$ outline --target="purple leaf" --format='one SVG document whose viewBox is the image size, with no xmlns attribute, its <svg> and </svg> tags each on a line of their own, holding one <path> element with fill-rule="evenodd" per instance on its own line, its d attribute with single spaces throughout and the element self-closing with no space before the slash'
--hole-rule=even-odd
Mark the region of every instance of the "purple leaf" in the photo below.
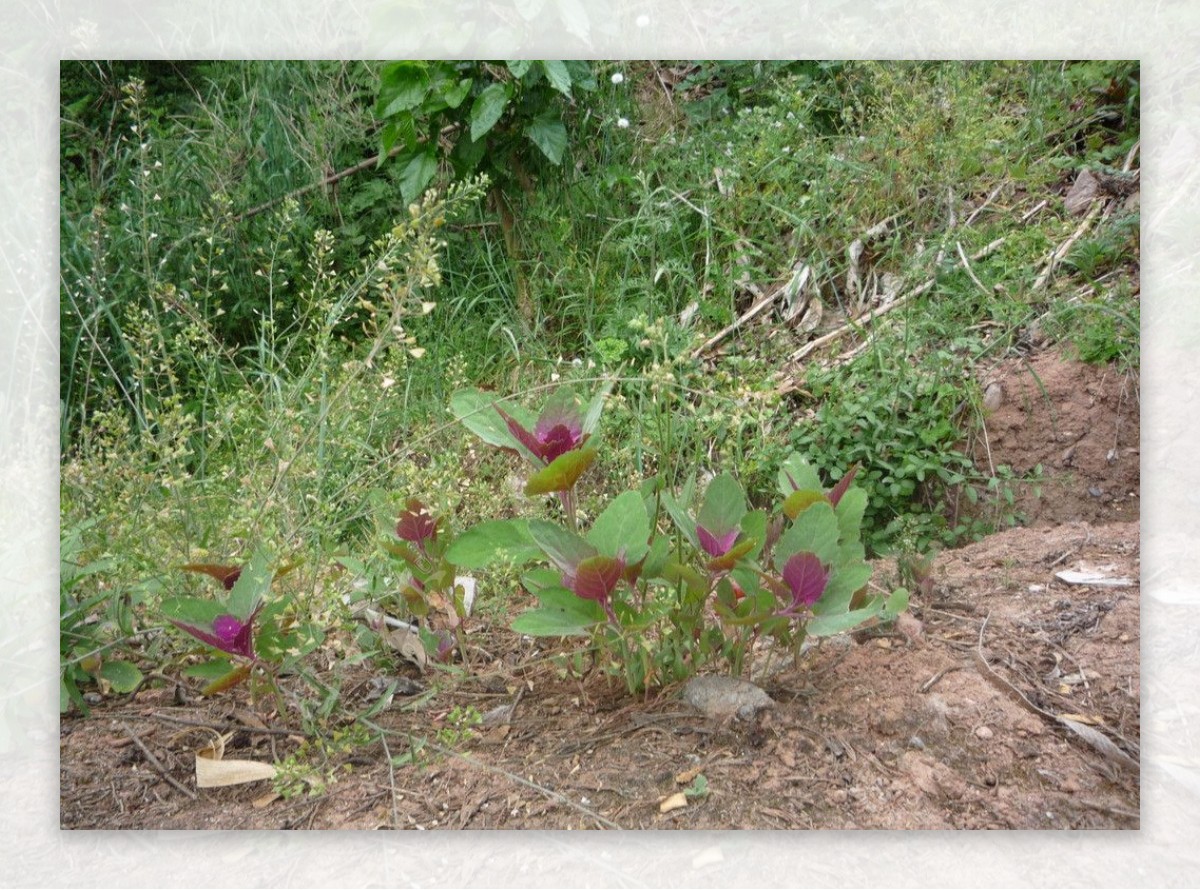
<svg viewBox="0 0 1200 890">
<path fill-rule="evenodd" d="M 539 432 L 537 436 L 539 443 L 540 455 L 545 461 L 550 462 L 575 447 L 579 442 L 579 438 L 567 427 L 561 424 L 553 427 L 543 433 Z"/>
<path fill-rule="evenodd" d="M 424 552 L 426 542 L 436 538 L 438 525 L 440 520 L 434 519 L 427 509 L 419 500 L 411 499 L 407 501 L 406 509 L 400 515 L 395 532 L 399 538 L 415 544 Z"/>
<path fill-rule="evenodd" d="M 260 602 L 244 623 L 231 614 L 218 615 L 214 620 L 211 628 L 203 628 L 196 625 L 174 619 L 168 619 L 175 625 L 208 645 L 228 653 L 254 659 L 253 636 L 253 621 L 264 604 Z"/>
<path fill-rule="evenodd" d="M 601 556 L 597 556 L 581 560 L 572 576 L 564 575 L 564 583 L 578 596 L 584 599 L 606 603 L 624 575 L 625 563 L 623 559 Z"/>
<path fill-rule="evenodd" d="M 525 428 L 501 408 L 497 405 L 495 409 L 504 420 L 513 436 L 536 458 L 542 459 L 541 446 L 536 436 Z"/>
<path fill-rule="evenodd" d="M 783 579 L 792 594 L 792 603 L 786 611 L 791 612 L 801 607 L 809 607 L 820 598 L 828 583 L 829 573 L 815 554 L 805 552 L 794 554 L 787 562 L 783 571 Z"/>
<path fill-rule="evenodd" d="M 828 494 L 829 501 L 835 508 L 840 500 L 849 488 L 859 469 L 859 465 L 855 462 Z"/>
<path fill-rule="evenodd" d="M 701 547 L 712 557 L 719 557 L 728 552 L 737 539 L 740 530 L 735 528 L 720 536 L 716 536 L 702 526 L 697 525 L 696 530 Z"/>
</svg>

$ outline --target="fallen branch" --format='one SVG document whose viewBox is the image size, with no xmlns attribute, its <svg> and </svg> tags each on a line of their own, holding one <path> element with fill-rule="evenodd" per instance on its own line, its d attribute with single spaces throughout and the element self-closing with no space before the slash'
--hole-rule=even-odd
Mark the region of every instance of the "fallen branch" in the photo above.
<svg viewBox="0 0 1200 890">
<path fill-rule="evenodd" d="M 983 653 L 984 633 L 990 616 L 990 612 L 981 624 L 974 654 L 975 663 L 982 676 L 992 685 L 1023 708 L 1054 724 L 1070 731 L 1107 759 L 1136 773 L 1140 771 L 1140 765 L 1101 732 L 1067 716 L 1054 714 L 1035 705 L 1015 686 L 996 672 L 988 663 Z"/>
<path fill-rule="evenodd" d="M 126 723 L 122 722 L 121 727 L 139 749 L 148 763 L 156 769 L 169 784 L 193 800 L 197 799 L 197 794 L 172 777 L 161 763 L 153 754 L 137 735 Z"/>
<path fill-rule="evenodd" d="M 1117 203 L 1098 196 L 1093 199 L 1093 205 L 1085 218 L 1070 237 L 1047 256 L 1043 268 L 1034 283 L 1033 290 L 1038 291 L 1045 287 L 1058 264 L 1085 233 L 1102 211 L 1105 218 L 1111 215 Z M 1140 149 L 1140 139 L 1130 150 L 1122 166 L 1123 173 L 1129 171 Z"/>
<path fill-rule="evenodd" d="M 790 356 L 790 361 L 799 361 L 820 347 L 873 320 L 889 312 L 931 289 L 937 281 L 937 276 L 934 276 L 911 291 L 889 303 L 876 309 L 859 319 L 854 320 L 806 344 Z M 971 261 L 978 261 L 987 257 L 1004 243 L 1007 237 L 1000 237 L 969 257 Z"/>
<path fill-rule="evenodd" d="M 742 326 L 759 315 L 785 291 L 787 287 L 779 287 L 762 298 L 757 302 L 745 313 L 725 328 L 720 331 L 695 350 L 694 357 L 700 357 Z"/>
<path fill-rule="evenodd" d="M 288 737 L 292 736 L 303 737 L 303 733 L 299 730 L 283 729 L 265 727 L 257 728 L 249 725 L 237 724 L 232 725 L 220 723 L 193 720 L 155 712 L 152 717 L 157 720 L 185 726 L 210 729 L 223 733 L 240 731 L 251 734 Z"/>
</svg>

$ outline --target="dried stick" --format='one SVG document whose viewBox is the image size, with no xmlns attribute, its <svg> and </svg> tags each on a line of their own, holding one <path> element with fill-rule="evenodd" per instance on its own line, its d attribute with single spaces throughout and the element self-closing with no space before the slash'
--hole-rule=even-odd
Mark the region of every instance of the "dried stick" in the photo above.
<svg viewBox="0 0 1200 890">
<path fill-rule="evenodd" d="M 211 729 L 221 732 L 232 732 L 241 731 L 251 734 L 275 736 L 303 736 L 302 732 L 298 730 L 267 728 L 257 728 L 245 725 L 233 725 L 193 720 L 160 713 L 151 714 L 154 719 L 186 726 Z"/>
<path fill-rule="evenodd" d="M 121 727 L 139 749 L 145 758 L 162 776 L 172 786 L 193 800 L 197 799 L 197 794 L 179 782 L 170 775 L 165 768 L 142 741 L 139 736 L 123 721 Z"/>
<path fill-rule="evenodd" d="M 1112 212 L 1116 204 L 1110 201 L 1105 209 L 1105 201 L 1098 197 L 1093 199 L 1093 204 L 1084 220 L 1071 236 L 1048 255 L 1043 269 L 1033 285 L 1033 290 L 1037 291 L 1045 287 L 1058 264 L 1067 254 L 1074 245 L 1090 227 L 1102 210 L 1106 219 Z M 1130 150 L 1122 166 L 1122 172 L 1128 172 L 1140 149 L 1140 139 Z"/>
<path fill-rule="evenodd" d="M 780 287 L 763 297 L 745 313 L 728 326 L 717 333 L 697 349 L 693 355 L 698 358 L 742 326 L 756 317 L 780 296 L 787 287 Z"/>
<path fill-rule="evenodd" d="M 899 306 L 931 289 L 937 281 L 936 275 L 897 299 L 872 311 L 862 318 L 846 324 L 806 344 L 790 356 L 791 361 L 799 361 L 820 347 L 844 335 L 848 332 L 891 311 Z M 978 261 L 990 255 L 1007 239 L 1002 237 L 993 241 L 969 258 L 973 261 Z"/>
</svg>

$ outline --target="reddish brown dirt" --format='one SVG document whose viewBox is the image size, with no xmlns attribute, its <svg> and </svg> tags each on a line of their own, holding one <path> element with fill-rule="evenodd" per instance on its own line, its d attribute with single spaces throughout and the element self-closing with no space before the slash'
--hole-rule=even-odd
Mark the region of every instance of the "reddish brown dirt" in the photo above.
<svg viewBox="0 0 1200 890">
<path fill-rule="evenodd" d="M 1007 466 L 1021 477 L 1041 466 L 1044 480 L 1041 484 L 1017 488 L 1017 506 L 1030 524 L 1052 524 L 1083 520 L 1096 524 L 1134 521 L 1139 515 L 1140 400 L 1137 377 L 1108 366 L 1096 367 L 1063 360 L 1059 352 L 1047 351 L 1024 357 L 1007 359 L 982 376 L 981 384 L 998 386 L 1000 405 L 984 417 L 984 432 L 976 439 L 972 457 L 980 468 Z"/>
<path fill-rule="evenodd" d="M 543 652 L 503 631 L 475 628 L 472 638 L 488 665 L 456 683 L 417 678 L 432 693 L 400 697 L 375 719 L 390 730 L 388 751 L 376 743 L 304 758 L 328 779 L 324 792 L 265 800 L 270 782 L 196 790 L 192 754 L 214 734 L 182 720 L 233 728 L 225 757 L 271 762 L 297 752 L 300 737 L 252 732 L 245 693 L 202 703 L 164 687 L 102 701 L 90 719 L 68 716 L 61 726 L 61 825 L 66 828 L 1039 828 L 1139 828 L 1139 550 L 1136 380 L 1046 354 L 994 368 L 1006 400 L 987 420 L 991 459 L 1021 470 L 1043 463 L 1043 499 L 1023 504 L 1038 527 L 1011 529 L 937 558 L 932 588 L 914 597 L 907 631 L 827 641 L 796 666 L 759 680 L 778 704 L 751 722 L 714 722 L 689 710 L 672 688 L 649 700 L 631 699 L 619 687 L 563 679 Z M 483 713 L 515 701 L 512 714 L 453 738 L 452 708 Z M 375 677 L 364 667 L 340 672 L 343 701 L 361 711 Z M 1127 587 L 1069 586 L 1055 575 L 1070 568 L 1133 580 Z M 708 793 L 663 814 L 659 803 L 703 775 Z M 880 562 L 875 582 L 893 583 L 894 567 Z M 129 734 L 134 734 L 159 763 L 152 764 Z"/>
</svg>

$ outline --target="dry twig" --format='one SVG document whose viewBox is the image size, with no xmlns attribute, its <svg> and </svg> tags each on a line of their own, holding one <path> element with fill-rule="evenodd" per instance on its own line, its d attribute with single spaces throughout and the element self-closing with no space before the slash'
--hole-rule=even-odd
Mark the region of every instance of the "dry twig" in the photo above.
<svg viewBox="0 0 1200 890">
<path fill-rule="evenodd" d="M 121 727 L 139 749 L 145 758 L 162 776 L 172 786 L 193 800 L 197 799 L 197 794 L 173 778 L 166 769 L 143 742 L 140 738 L 126 723 L 122 722 Z"/>
</svg>

